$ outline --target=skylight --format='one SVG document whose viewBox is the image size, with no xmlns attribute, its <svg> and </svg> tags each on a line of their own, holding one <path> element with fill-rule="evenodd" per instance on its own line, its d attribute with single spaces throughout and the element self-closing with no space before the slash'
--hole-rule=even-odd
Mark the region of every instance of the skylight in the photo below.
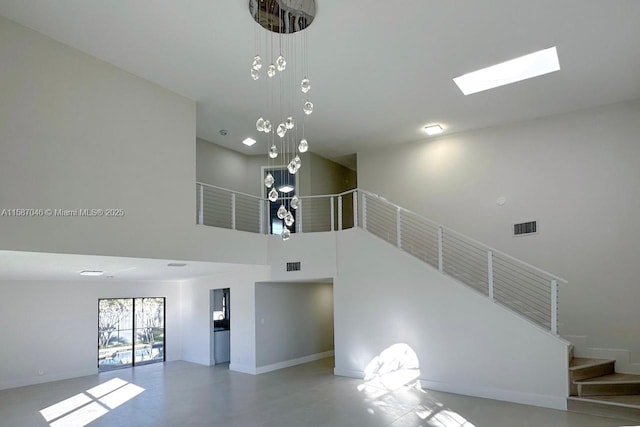
<svg viewBox="0 0 640 427">
<path fill-rule="evenodd" d="M 467 95 L 483 91 L 554 72 L 560 70 L 556 46 L 548 49 L 542 50 L 460 76 L 453 79 L 463 93 Z"/>
</svg>

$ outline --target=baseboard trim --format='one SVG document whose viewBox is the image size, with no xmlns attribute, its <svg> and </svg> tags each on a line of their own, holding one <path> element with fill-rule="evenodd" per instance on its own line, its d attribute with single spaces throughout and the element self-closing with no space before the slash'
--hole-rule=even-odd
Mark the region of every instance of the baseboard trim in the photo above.
<svg viewBox="0 0 640 427">
<path fill-rule="evenodd" d="M 488 387 L 454 384 L 425 380 L 421 380 L 421 387 L 431 390 L 496 400 L 561 410 L 567 410 L 567 405 L 566 396 L 561 397 L 545 395 Z"/>
<path fill-rule="evenodd" d="M 230 363 L 229 368 L 230 371 L 233 371 L 252 375 L 256 375 L 257 374 L 256 369 L 255 367 L 246 366 L 232 363 Z"/>
<path fill-rule="evenodd" d="M 567 410 L 567 401 L 565 396 L 561 397 L 551 396 L 486 387 L 470 386 L 432 381 L 421 379 L 420 383 L 423 388 L 430 390 L 483 398 L 554 409 Z M 364 379 L 364 372 L 336 367 L 334 370 L 334 375 L 360 379 Z"/>
<path fill-rule="evenodd" d="M 0 382 L 0 390 L 10 389 L 15 388 L 63 380 L 87 376 L 98 374 L 98 369 L 96 368 L 83 370 L 66 372 L 33 377 Z"/>
<path fill-rule="evenodd" d="M 264 366 L 259 367 L 255 370 L 257 374 L 261 374 L 302 364 L 334 356 L 334 350 L 318 353 L 307 356 L 302 357 Z"/>
</svg>

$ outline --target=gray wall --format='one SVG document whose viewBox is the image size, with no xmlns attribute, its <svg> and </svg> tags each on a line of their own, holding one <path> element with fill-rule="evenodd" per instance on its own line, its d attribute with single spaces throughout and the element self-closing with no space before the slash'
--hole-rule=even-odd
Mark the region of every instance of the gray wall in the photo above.
<svg viewBox="0 0 640 427">
<path fill-rule="evenodd" d="M 198 181 L 237 191 L 259 196 L 263 196 L 263 184 L 262 167 L 271 166 L 280 166 L 278 162 L 269 163 L 266 153 L 259 155 L 246 155 L 229 149 L 208 141 L 197 139 L 196 149 L 196 173 Z M 305 153 L 300 155 L 303 165 L 298 174 L 298 194 L 303 196 L 339 193 L 357 186 L 357 176 L 356 172 L 332 161 L 312 153 Z"/>
<path fill-rule="evenodd" d="M 569 285 L 560 287 L 560 334 L 587 335 L 592 347 L 633 349 L 635 359 L 640 358 L 640 343 L 636 338 L 640 315 L 637 304 L 640 299 L 640 265 L 637 261 L 637 247 L 640 240 L 640 143 L 640 101 L 625 103 L 486 130 L 358 153 L 358 179 L 362 188 L 383 195 L 390 201 L 412 210 L 569 280 Z M 512 223 L 537 219 L 540 233 L 527 237 L 512 238 Z M 495 200 L 500 196 L 506 197 L 506 204 L 499 206 Z"/>
<path fill-rule="evenodd" d="M 333 350 L 333 283 L 256 283 L 256 363 L 257 367 L 266 366 Z"/>
</svg>

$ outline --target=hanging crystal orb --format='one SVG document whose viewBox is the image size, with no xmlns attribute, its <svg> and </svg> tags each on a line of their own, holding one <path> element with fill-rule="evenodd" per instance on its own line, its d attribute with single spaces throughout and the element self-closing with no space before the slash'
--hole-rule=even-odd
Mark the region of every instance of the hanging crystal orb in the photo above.
<svg viewBox="0 0 640 427">
<path fill-rule="evenodd" d="M 258 55 L 256 55 L 253 60 L 252 63 L 252 69 L 257 71 L 261 69 L 262 67 L 262 60 L 260 56 Z"/>
<path fill-rule="evenodd" d="M 294 123 L 293 118 L 289 116 L 286 120 L 285 123 L 286 129 L 290 130 L 294 128 Z"/>
<path fill-rule="evenodd" d="M 306 77 L 302 79 L 301 84 L 301 90 L 303 93 L 307 93 L 310 91 L 311 87 L 311 85 L 309 79 Z"/>
<path fill-rule="evenodd" d="M 255 69 L 251 69 L 251 76 L 253 80 L 258 80 L 260 76 L 260 71 Z"/>
<path fill-rule="evenodd" d="M 298 170 L 297 165 L 294 160 L 291 160 L 287 166 L 288 171 L 292 174 L 295 174 Z"/>
<path fill-rule="evenodd" d="M 268 198 L 271 202 L 275 202 L 278 198 L 278 193 L 276 189 L 274 188 L 272 188 L 270 192 L 268 194 Z"/>
<path fill-rule="evenodd" d="M 266 133 L 270 133 L 272 130 L 272 125 L 270 121 L 269 120 L 265 120 L 264 123 L 264 132 Z"/>
<path fill-rule="evenodd" d="M 277 146 L 274 144 L 273 143 L 270 147 L 268 155 L 271 159 L 274 159 L 278 157 L 278 153 Z"/>
<path fill-rule="evenodd" d="M 298 146 L 298 150 L 300 153 L 304 153 L 308 151 L 308 143 L 306 139 L 302 139 L 299 144 Z"/>
<path fill-rule="evenodd" d="M 264 183 L 267 188 L 271 188 L 273 185 L 275 181 L 274 177 L 270 174 L 272 173 L 268 173 L 264 180 Z"/>
<path fill-rule="evenodd" d="M 283 204 L 278 208 L 277 212 L 277 216 L 279 219 L 283 219 L 286 217 L 287 213 L 287 211 Z"/>
<path fill-rule="evenodd" d="M 300 200 L 297 195 L 294 195 L 291 200 L 290 203 L 291 208 L 296 209 L 298 209 L 300 205 Z"/>
<path fill-rule="evenodd" d="M 285 59 L 281 54 L 276 60 L 276 64 L 278 72 L 279 71 L 284 71 L 286 68 L 286 64 L 287 64 Z"/>
<path fill-rule="evenodd" d="M 313 111 L 313 103 L 309 101 L 307 101 L 304 103 L 303 110 L 306 115 L 310 115 Z"/>
<path fill-rule="evenodd" d="M 265 121 L 262 116 L 257 120 L 256 125 L 256 127 L 257 131 L 262 132 L 264 132 L 265 128 Z"/>
<path fill-rule="evenodd" d="M 286 226 L 290 227 L 291 226 L 292 226 L 295 220 L 291 212 L 286 212 L 284 219 Z"/>
<path fill-rule="evenodd" d="M 291 234 L 289 229 L 286 227 L 284 227 L 284 228 L 281 235 L 282 239 L 285 241 L 289 239 Z"/>
<path fill-rule="evenodd" d="M 296 164 L 298 168 L 301 166 L 301 160 L 299 156 L 297 155 L 296 155 L 293 160 Z"/>
<path fill-rule="evenodd" d="M 287 131 L 287 128 L 285 124 L 284 123 L 280 123 L 282 124 L 279 124 L 276 130 L 277 135 L 282 138 L 284 137 Z"/>
<path fill-rule="evenodd" d="M 272 64 L 267 67 L 267 76 L 271 78 L 275 76 L 276 72 L 276 66 Z"/>
</svg>

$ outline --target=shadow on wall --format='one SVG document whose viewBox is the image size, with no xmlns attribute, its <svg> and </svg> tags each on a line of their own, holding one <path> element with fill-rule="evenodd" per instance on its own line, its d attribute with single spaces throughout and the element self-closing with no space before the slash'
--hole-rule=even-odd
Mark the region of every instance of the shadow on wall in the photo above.
<svg viewBox="0 0 640 427">
<path fill-rule="evenodd" d="M 357 390 L 364 394 L 364 400 L 368 407 L 367 412 L 372 415 L 391 416 L 397 417 L 399 413 L 403 411 L 402 419 L 415 418 L 416 425 L 447 427 L 476 427 L 461 415 L 446 407 L 440 402 L 430 397 L 428 392 L 422 389 L 420 383 L 420 367 L 417 355 L 409 345 L 402 343 L 397 343 L 384 350 L 369 363 L 365 369 L 364 383 L 358 386 Z"/>
</svg>

